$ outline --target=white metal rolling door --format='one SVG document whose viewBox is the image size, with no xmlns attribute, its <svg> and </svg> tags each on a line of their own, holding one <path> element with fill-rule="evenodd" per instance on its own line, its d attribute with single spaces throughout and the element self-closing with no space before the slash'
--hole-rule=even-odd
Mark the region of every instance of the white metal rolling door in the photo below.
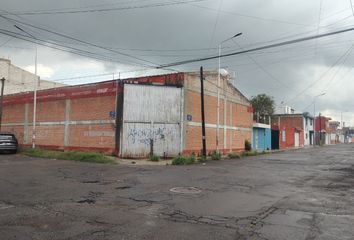
<svg viewBox="0 0 354 240">
<path fill-rule="evenodd" d="M 151 146 L 150 147 L 151 138 L 153 141 L 153 148 L 154 154 L 161 156 L 172 156 L 176 155 L 180 152 L 181 126 L 181 103 L 182 95 L 181 88 L 161 86 L 138 85 L 134 84 L 125 84 L 124 89 L 123 127 L 122 142 L 122 157 L 145 157 L 149 155 Z"/>
</svg>

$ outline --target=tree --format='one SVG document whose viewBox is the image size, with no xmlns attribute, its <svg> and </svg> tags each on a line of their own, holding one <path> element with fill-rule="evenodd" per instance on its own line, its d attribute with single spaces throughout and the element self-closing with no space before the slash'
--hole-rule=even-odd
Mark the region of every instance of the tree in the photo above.
<svg viewBox="0 0 354 240">
<path fill-rule="evenodd" d="M 267 118 L 268 117 L 273 115 L 275 110 L 275 105 L 273 97 L 265 94 L 258 94 L 257 96 L 253 96 L 251 99 L 251 103 L 254 110 L 254 119 L 258 122 L 260 122 L 265 123 Z"/>
</svg>

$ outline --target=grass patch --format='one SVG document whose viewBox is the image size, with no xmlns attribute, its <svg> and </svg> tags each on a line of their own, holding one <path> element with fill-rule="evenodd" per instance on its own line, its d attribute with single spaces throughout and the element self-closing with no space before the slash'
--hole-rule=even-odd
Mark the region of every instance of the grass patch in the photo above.
<svg viewBox="0 0 354 240">
<path fill-rule="evenodd" d="M 83 162 L 97 163 L 106 164 L 111 164 L 116 163 L 114 159 L 103 154 L 98 153 L 84 152 L 75 152 L 77 151 L 69 152 L 51 151 L 38 149 L 26 148 L 21 148 L 19 152 L 24 155 L 32 157 L 45 158 L 54 159 L 67 160 Z"/>
<path fill-rule="evenodd" d="M 174 158 L 172 162 L 172 165 L 188 165 L 193 164 L 197 161 L 196 160 L 195 156 L 178 156 Z"/>
<path fill-rule="evenodd" d="M 155 162 L 159 162 L 160 161 L 160 157 L 156 155 L 150 155 L 149 158 L 150 161 Z"/>
<path fill-rule="evenodd" d="M 221 160 L 221 153 L 217 151 L 213 151 L 210 156 L 212 160 Z"/>
<path fill-rule="evenodd" d="M 251 156 L 257 156 L 258 154 L 258 152 L 256 151 L 246 151 L 242 153 L 242 156 L 246 156 L 244 157 Z"/>
<path fill-rule="evenodd" d="M 233 152 L 232 152 L 231 151 L 228 155 L 229 158 L 232 159 L 238 159 L 242 157 L 237 153 Z"/>
</svg>

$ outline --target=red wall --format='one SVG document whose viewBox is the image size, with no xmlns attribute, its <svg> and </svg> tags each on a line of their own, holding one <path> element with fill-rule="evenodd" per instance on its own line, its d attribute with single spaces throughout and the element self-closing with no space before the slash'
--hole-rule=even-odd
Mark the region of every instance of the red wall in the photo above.
<svg viewBox="0 0 354 240">
<path fill-rule="evenodd" d="M 50 149 L 73 150 L 91 150 L 109 153 L 115 152 L 115 119 L 110 117 L 110 112 L 115 111 L 116 99 L 116 94 L 121 95 L 123 90 L 122 84 L 117 85 L 117 81 L 109 81 L 105 82 L 75 86 L 71 86 L 39 91 L 37 93 L 37 110 L 36 142 L 37 146 Z M 33 99 L 33 92 L 4 96 L 3 122 L 2 131 L 12 132 L 16 134 L 21 145 L 31 145 L 32 141 Z M 180 73 L 148 77 L 136 78 L 125 80 L 122 82 L 142 84 L 175 85 L 179 84 L 183 86 L 184 74 Z"/>
<path fill-rule="evenodd" d="M 303 116 L 300 114 L 296 114 L 292 115 L 290 114 L 288 115 L 284 115 L 274 116 L 272 119 L 272 129 L 279 130 L 280 130 L 279 135 L 279 148 L 282 149 L 291 148 L 295 147 L 295 132 L 298 132 L 300 134 L 299 138 L 299 146 L 302 147 L 304 146 L 304 141 L 303 120 Z M 285 141 L 283 141 L 283 133 L 285 130 Z"/>
</svg>

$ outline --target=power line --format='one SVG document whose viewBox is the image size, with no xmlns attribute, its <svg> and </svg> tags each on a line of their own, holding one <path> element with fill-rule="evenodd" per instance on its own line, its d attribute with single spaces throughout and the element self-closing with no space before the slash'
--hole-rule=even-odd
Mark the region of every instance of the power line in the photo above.
<svg viewBox="0 0 354 240">
<path fill-rule="evenodd" d="M 250 18 L 263 21 L 275 22 L 285 24 L 295 25 L 302 26 L 314 26 L 308 24 L 298 23 L 287 21 L 274 19 L 266 18 L 255 16 L 245 14 L 241 13 L 228 11 L 222 10 L 221 9 L 219 10 L 212 8 L 204 6 L 188 3 L 190 4 L 187 4 L 193 6 L 197 8 L 204 9 L 211 11 L 218 11 L 221 13 L 238 16 L 241 17 Z"/>
<path fill-rule="evenodd" d="M 215 21 L 214 26 L 213 28 L 211 37 L 210 42 L 210 48 L 213 45 L 216 29 L 219 21 L 220 13 L 222 7 L 223 1 L 224 0 L 219 0 L 219 5 Z"/>
<path fill-rule="evenodd" d="M 287 101 L 285 101 L 289 103 L 292 102 L 297 98 L 307 91 L 307 90 L 313 86 L 327 75 L 327 73 L 331 70 L 344 58 L 349 54 L 352 49 L 354 45 L 351 45 L 349 49 L 342 54 L 331 66 L 331 67 L 324 72 L 318 79 L 311 83 L 307 86 L 294 97 Z"/>
<path fill-rule="evenodd" d="M 66 14 L 87 13 L 106 12 L 117 11 L 139 9 L 152 8 L 169 6 L 176 5 L 180 5 L 189 3 L 205 1 L 206 0 L 191 0 L 187 1 L 174 1 L 166 3 L 161 3 L 149 4 L 138 6 L 131 6 L 123 7 L 109 8 L 95 9 L 79 10 L 59 11 L 36 11 L 20 12 L 16 12 L 16 15 L 47 15 L 62 14 Z"/>
<path fill-rule="evenodd" d="M 354 10 L 352 0 L 350 0 L 350 4 L 353 16 L 354 16 Z"/>
<path fill-rule="evenodd" d="M 354 31 L 354 28 L 349 28 L 347 29 L 341 30 L 312 36 L 300 38 L 283 42 L 264 46 L 259 47 L 251 49 L 235 52 L 219 55 L 221 56 L 213 56 L 207 57 L 188 60 L 171 63 L 163 65 L 162 66 L 156 68 L 162 68 L 176 66 L 182 65 L 190 63 L 199 62 L 215 59 L 221 57 L 221 58 L 238 55 L 262 50 L 272 48 L 288 45 L 306 41 L 325 37 L 338 34 L 347 32 Z"/>
<path fill-rule="evenodd" d="M 10 38 L 1 44 L 0 43 L 0 47 L 2 47 L 6 45 L 6 44 L 12 40 L 12 37 L 10 37 Z"/>
<path fill-rule="evenodd" d="M 12 21 L 18 23 L 37 29 L 56 35 L 82 43 L 98 48 L 112 52 L 128 57 L 132 58 L 139 61 L 144 62 L 155 65 L 158 65 L 150 61 L 136 57 L 132 55 L 118 51 L 105 47 L 92 43 L 73 37 L 62 33 L 57 32 L 41 27 L 36 26 L 25 22 L 6 17 L 2 14 L 0 14 L 0 17 L 5 19 L 8 21 Z"/>
<path fill-rule="evenodd" d="M 98 60 L 112 62 L 120 62 L 115 59 L 113 59 L 107 56 L 91 52 L 84 50 L 79 49 L 58 44 L 56 43 L 43 40 L 36 38 L 37 39 L 29 38 L 28 36 L 9 31 L 4 29 L 0 29 L 0 34 L 13 37 L 14 38 L 22 40 L 36 44 L 54 49 L 74 54 L 85 57 L 92 58 Z M 136 64 L 130 63 L 130 64 L 134 65 L 138 65 Z"/>
</svg>

